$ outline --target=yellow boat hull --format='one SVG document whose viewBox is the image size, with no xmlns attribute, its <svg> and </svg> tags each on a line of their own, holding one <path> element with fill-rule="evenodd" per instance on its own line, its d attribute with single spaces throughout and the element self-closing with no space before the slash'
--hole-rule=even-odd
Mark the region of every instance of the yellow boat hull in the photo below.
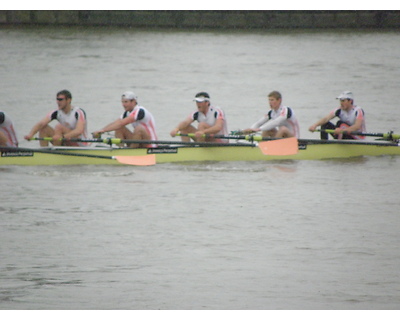
<svg viewBox="0 0 400 320">
<path fill-rule="evenodd" d="M 283 160 L 318 160 L 369 156 L 400 155 L 400 148 L 397 144 L 383 143 L 342 143 L 338 142 L 324 143 L 317 142 L 309 143 L 302 143 L 299 139 L 299 150 L 297 154 L 281 156 L 277 155 L 264 155 L 257 146 L 230 143 L 225 146 L 212 146 L 208 147 L 202 146 L 184 146 L 134 149 L 103 147 L 81 148 L 70 148 L 66 147 L 31 149 L 0 150 L 0 166 L 19 165 L 37 166 L 42 165 L 122 165 L 112 157 L 116 156 L 131 156 L 135 157 L 155 154 L 156 163 L 177 163 L 207 161 L 260 161 Z"/>
</svg>

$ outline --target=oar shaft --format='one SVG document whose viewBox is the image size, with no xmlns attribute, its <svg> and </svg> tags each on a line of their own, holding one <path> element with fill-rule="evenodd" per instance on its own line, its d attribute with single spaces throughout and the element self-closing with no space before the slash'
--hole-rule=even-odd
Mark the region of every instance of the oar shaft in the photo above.
<svg viewBox="0 0 400 320">
<path fill-rule="evenodd" d="M 382 137 L 385 139 L 391 140 L 395 140 L 400 139 L 400 134 L 394 134 L 390 132 L 388 133 L 368 133 L 356 131 L 348 133 L 349 134 L 363 136 Z M 315 131 L 328 133 L 332 134 L 336 131 L 333 129 L 319 129 Z"/>
<path fill-rule="evenodd" d="M 198 146 L 216 146 L 227 145 L 224 143 L 200 142 L 195 142 L 173 141 L 149 140 L 132 140 L 128 139 L 110 138 L 101 139 L 100 137 L 95 139 L 60 139 L 59 141 L 79 142 L 94 143 L 102 143 L 110 145 L 115 144 L 117 145 L 123 143 L 129 144 L 133 143 L 140 144 L 145 144 L 166 145 L 175 145 Z M 46 137 L 44 138 L 33 138 L 30 140 L 42 140 L 51 142 L 54 139 L 50 137 Z"/>
<path fill-rule="evenodd" d="M 224 139 L 244 140 L 251 141 L 251 142 L 256 141 L 264 141 L 275 140 L 278 138 L 265 138 L 261 136 L 249 135 L 230 135 L 228 136 L 224 135 L 204 134 L 200 136 L 203 138 L 207 138 Z M 177 136 L 184 136 L 192 138 L 196 138 L 196 134 L 193 133 L 185 134 L 178 133 Z"/>
</svg>

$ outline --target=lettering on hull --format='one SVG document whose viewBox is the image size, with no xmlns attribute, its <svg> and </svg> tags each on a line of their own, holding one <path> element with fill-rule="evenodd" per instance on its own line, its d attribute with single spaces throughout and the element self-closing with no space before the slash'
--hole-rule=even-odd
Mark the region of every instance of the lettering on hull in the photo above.
<svg viewBox="0 0 400 320">
<path fill-rule="evenodd" d="M 2 151 L 1 153 L 1 157 L 32 157 L 34 156 L 34 152 L 30 151 Z"/>
<path fill-rule="evenodd" d="M 175 147 L 167 147 L 163 148 L 150 148 L 147 150 L 147 154 L 174 154 L 178 153 L 178 149 Z"/>
</svg>

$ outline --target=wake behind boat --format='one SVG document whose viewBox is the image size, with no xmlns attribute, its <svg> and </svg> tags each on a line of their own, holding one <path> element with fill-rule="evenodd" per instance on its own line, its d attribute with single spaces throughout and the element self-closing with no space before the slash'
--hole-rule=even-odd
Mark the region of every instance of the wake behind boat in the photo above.
<svg viewBox="0 0 400 320">
<path fill-rule="evenodd" d="M 318 160 L 335 159 L 368 156 L 400 155 L 400 148 L 397 142 L 380 141 L 368 142 L 362 141 L 340 140 L 294 139 L 296 150 L 287 152 L 287 145 L 282 144 L 289 139 L 279 139 L 272 141 L 268 141 L 265 148 L 260 147 L 264 141 L 258 142 L 253 141 L 242 143 L 237 142 L 225 144 L 187 142 L 165 143 L 158 141 L 158 147 L 133 149 L 129 148 L 119 148 L 112 145 L 106 145 L 91 147 L 60 147 L 38 148 L 22 148 L 0 147 L 0 166 L 8 166 L 12 165 L 27 166 L 52 165 L 149 165 L 164 163 L 182 163 L 208 161 L 260 161 L 283 160 Z M 274 148 L 270 147 L 272 142 L 277 142 Z"/>
</svg>

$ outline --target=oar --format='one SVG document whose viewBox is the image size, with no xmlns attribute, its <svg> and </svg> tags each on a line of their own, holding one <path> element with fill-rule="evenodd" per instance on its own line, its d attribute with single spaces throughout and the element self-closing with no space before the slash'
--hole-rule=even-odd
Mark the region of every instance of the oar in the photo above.
<svg viewBox="0 0 400 320">
<path fill-rule="evenodd" d="M 167 145 L 176 145 L 197 146 L 218 146 L 227 145 L 224 143 L 217 143 L 195 142 L 172 141 L 152 140 L 132 140 L 128 139 L 110 138 L 104 138 L 106 139 L 98 138 L 93 139 L 59 139 L 59 141 L 79 142 L 92 143 L 102 143 L 110 145 L 115 144 L 117 145 L 123 143 L 129 144 L 133 143 L 144 144 Z M 30 138 L 30 140 L 40 141 L 41 140 L 50 142 L 54 139 L 50 137 L 38 138 Z"/>
<path fill-rule="evenodd" d="M 1 147 L 1 149 L 13 152 L 31 152 L 36 153 L 34 152 L 49 154 L 69 156 L 97 158 L 100 159 L 115 160 L 122 164 L 132 165 L 139 166 L 144 166 L 153 165 L 156 163 L 155 154 L 151 154 L 142 156 L 109 156 L 97 155 L 78 153 L 72 153 L 54 150 L 34 149 L 27 148 L 5 147 Z"/>
<path fill-rule="evenodd" d="M 240 139 L 250 141 L 259 141 L 258 146 L 264 155 L 293 155 L 298 153 L 298 141 L 296 137 L 271 139 L 272 138 L 263 138 L 262 136 L 244 135 L 231 136 L 217 135 L 210 135 L 204 134 L 203 137 L 209 137 L 221 139 Z M 179 134 L 178 132 L 177 136 L 185 136 L 193 138 L 197 136 L 193 133 L 187 134 Z"/>
<path fill-rule="evenodd" d="M 356 132 L 351 132 L 346 134 L 363 136 L 382 137 L 386 140 L 399 140 L 400 138 L 400 134 L 393 134 L 392 132 L 386 133 L 369 133 L 354 131 Z M 318 129 L 314 131 L 316 131 L 328 133 L 332 134 L 336 131 L 333 129 Z"/>
</svg>

